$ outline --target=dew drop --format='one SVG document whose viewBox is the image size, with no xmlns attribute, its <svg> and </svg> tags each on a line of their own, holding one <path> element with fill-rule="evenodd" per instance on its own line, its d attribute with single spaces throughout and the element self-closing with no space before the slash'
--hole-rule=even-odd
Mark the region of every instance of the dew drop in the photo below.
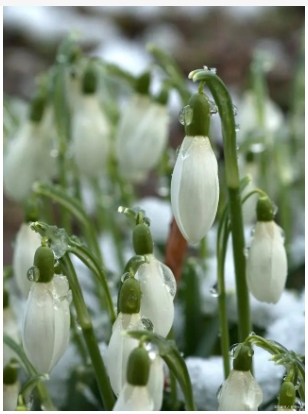
<svg viewBox="0 0 308 414">
<path fill-rule="evenodd" d="M 147 318 L 141 318 L 141 321 L 146 330 L 148 330 L 152 332 L 154 331 L 154 326 L 151 320 Z"/>
<path fill-rule="evenodd" d="M 245 257 L 247 258 L 249 254 L 250 247 L 245 247 L 243 252 Z"/>
<path fill-rule="evenodd" d="M 215 68 L 210 68 L 208 69 L 211 73 L 216 74 L 217 73 L 217 69 Z"/>
<path fill-rule="evenodd" d="M 183 125 L 190 125 L 192 121 L 193 117 L 193 109 L 188 105 L 186 105 L 186 106 L 182 108 L 179 114 L 179 122 Z"/>
<path fill-rule="evenodd" d="M 208 70 L 208 67 L 204 65 L 203 68 L 204 70 Z"/>
<path fill-rule="evenodd" d="M 235 130 L 236 132 L 240 131 L 240 125 L 238 124 L 235 125 Z"/>
<path fill-rule="evenodd" d="M 33 282 L 37 282 L 39 278 L 40 274 L 40 273 L 39 269 L 35 266 L 33 266 L 29 268 L 27 272 L 27 277 L 29 281 Z"/>
<path fill-rule="evenodd" d="M 176 281 L 174 276 L 170 268 L 164 264 L 160 262 L 159 263 L 159 264 L 163 277 L 165 285 L 168 291 L 172 297 L 174 297 L 176 293 Z"/>
<path fill-rule="evenodd" d="M 121 281 L 123 284 L 125 280 L 128 279 L 129 275 L 129 272 L 124 273 L 121 277 Z"/>
<path fill-rule="evenodd" d="M 120 206 L 118 208 L 118 212 L 120 213 L 124 213 L 125 214 L 126 213 L 128 209 L 126 207 Z"/>
<path fill-rule="evenodd" d="M 157 346 L 157 345 L 151 343 L 147 343 L 145 346 L 145 348 L 148 352 L 149 356 L 151 360 L 155 360 L 155 359 L 159 354 L 159 350 Z"/>
<path fill-rule="evenodd" d="M 217 284 L 216 284 L 211 288 L 210 288 L 209 292 L 212 297 L 217 298 L 219 297 L 219 291 L 217 289 Z"/>
<path fill-rule="evenodd" d="M 209 99 L 210 109 L 210 115 L 212 116 L 217 114 L 218 112 L 218 107 L 214 101 L 210 100 Z"/>
<path fill-rule="evenodd" d="M 249 334 L 249 336 L 255 336 L 256 335 L 255 332 L 251 331 Z"/>
<path fill-rule="evenodd" d="M 233 104 L 233 114 L 235 117 L 238 113 L 238 109 L 237 106 Z"/>
</svg>

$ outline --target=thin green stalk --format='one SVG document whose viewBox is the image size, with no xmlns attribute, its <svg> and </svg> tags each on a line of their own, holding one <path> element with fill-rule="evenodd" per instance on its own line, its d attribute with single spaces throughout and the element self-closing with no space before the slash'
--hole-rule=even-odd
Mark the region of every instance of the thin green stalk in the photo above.
<svg viewBox="0 0 308 414">
<path fill-rule="evenodd" d="M 73 337 L 72 337 L 78 351 L 84 364 L 86 365 L 88 361 L 87 349 L 86 348 L 84 342 L 83 342 L 78 329 L 77 324 L 75 320 L 74 316 L 71 311 L 70 313 L 71 317 L 71 326 L 73 333 Z"/>
<path fill-rule="evenodd" d="M 86 214 L 78 200 L 71 197 L 59 186 L 53 186 L 46 183 L 40 183 L 35 184 L 33 188 L 34 193 L 36 194 L 45 196 L 60 204 L 63 207 L 73 216 L 79 221 L 83 228 L 88 244 L 89 248 L 93 253 L 95 257 L 100 263 L 101 266 L 103 263 L 102 255 L 100 249 L 97 239 L 96 234 L 91 221 L 88 215 Z"/>
<path fill-rule="evenodd" d="M 231 225 L 236 282 L 236 286 L 237 296 L 239 341 L 244 341 L 251 331 L 251 325 L 249 301 L 249 297 L 246 279 L 246 259 L 244 253 L 245 245 L 240 188 L 239 171 L 237 161 L 237 150 L 235 124 L 232 101 L 229 93 L 224 83 L 213 73 L 207 70 L 201 70 L 193 76 L 193 81 L 205 81 L 211 92 L 218 107 L 222 125 L 222 131 L 224 146 L 226 181 L 228 189 L 228 198 L 230 219 Z"/>
<path fill-rule="evenodd" d="M 73 295 L 73 300 L 77 315 L 78 321 L 81 327 L 95 374 L 100 394 L 106 411 L 111 411 L 113 407 L 115 400 L 113 392 L 111 388 L 110 383 L 94 332 L 92 322 L 84 300 L 81 288 L 74 268 L 68 254 L 65 254 L 60 260 L 61 264 L 65 267 L 68 279 Z"/>
<path fill-rule="evenodd" d="M 29 376 L 34 377 L 38 376 L 37 372 L 28 359 L 22 347 L 19 345 L 11 338 L 5 334 L 3 336 L 3 342 L 7 345 L 18 355 L 19 359 L 23 365 Z M 57 411 L 57 408 L 53 404 L 51 400 L 47 389 L 41 380 L 36 385 L 41 403 L 45 410 L 50 411 Z"/>
</svg>

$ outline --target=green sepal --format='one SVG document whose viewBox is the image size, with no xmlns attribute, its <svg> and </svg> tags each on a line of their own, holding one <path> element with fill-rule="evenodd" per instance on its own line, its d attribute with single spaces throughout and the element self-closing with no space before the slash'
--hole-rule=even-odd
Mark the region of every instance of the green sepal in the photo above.
<svg viewBox="0 0 308 414">
<path fill-rule="evenodd" d="M 17 368 L 12 364 L 8 364 L 3 370 L 3 383 L 7 385 L 11 385 L 16 383 L 17 379 Z"/>
<path fill-rule="evenodd" d="M 4 288 L 3 289 L 3 309 L 8 308 L 9 306 L 9 295 L 8 291 Z"/>
<path fill-rule="evenodd" d="M 38 93 L 32 100 L 30 103 L 29 114 L 29 119 L 33 122 L 37 123 L 41 122 L 41 121 L 43 117 L 46 104 L 46 95 L 41 93 Z"/>
<path fill-rule="evenodd" d="M 149 95 L 149 89 L 151 77 L 151 73 L 149 71 L 145 71 L 141 76 L 136 79 L 136 83 L 135 90 L 136 92 L 142 95 Z"/>
<path fill-rule="evenodd" d="M 270 199 L 266 196 L 260 196 L 258 200 L 256 209 L 257 217 L 257 221 L 261 221 L 265 222 L 274 220 L 274 215 L 275 209 L 274 205 Z"/>
<path fill-rule="evenodd" d="M 139 313 L 140 309 L 141 295 L 140 283 L 134 277 L 130 277 L 125 280 L 121 287 L 119 301 L 119 311 L 126 314 L 130 314 Z"/>
<path fill-rule="evenodd" d="M 94 64 L 90 62 L 87 67 L 84 73 L 82 81 L 82 93 L 85 94 L 93 94 L 95 93 L 97 89 L 98 77 L 95 65 Z"/>
<path fill-rule="evenodd" d="M 131 353 L 129 357 L 127 368 L 127 382 L 132 385 L 137 386 L 146 386 L 148 382 L 149 378 L 150 364 L 150 359 L 147 351 L 143 347 L 139 347 L 134 349 Z"/>
<path fill-rule="evenodd" d="M 279 397 L 279 406 L 290 408 L 294 406 L 295 402 L 296 392 L 294 385 L 292 382 L 284 382 L 281 387 Z"/>
<path fill-rule="evenodd" d="M 252 357 L 254 352 L 250 346 L 242 345 L 244 344 L 239 344 L 236 350 L 235 351 L 235 356 L 233 362 L 233 368 L 234 370 L 243 371 L 250 371 L 252 364 Z"/>
<path fill-rule="evenodd" d="M 34 258 L 34 263 L 32 264 L 38 268 L 40 273 L 39 277 L 38 282 L 45 283 L 47 283 L 51 281 L 54 275 L 54 255 L 52 250 L 48 247 L 44 246 L 41 246 L 36 250 Z"/>
<path fill-rule="evenodd" d="M 135 252 L 137 255 L 141 255 L 152 254 L 153 252 L 153 243 L 151 233 L 149 228 L 146 224 L 142 223 L 137 225 L 134 229 L 133 234 L 133 244 Z"/>
<path fill-rule="evenodd" d="M 203 136 L 207 137 L 209 132 L 210 120 L 210 104 L 207 96 L 203 93 L 195 93 L 190 99 L 188 103 L 193 112 L 192 116 L 192 120 L 190 124 L 185 126 L 185 131 L 187 136 Z"/>
<path fill-rule="evenodd" d="M 163 88 L 159 94 L 154 98 L 154 101 L 161 105 L 165 106 L 167 104 L 169 96 L 169 88 Z"/>
</svg>

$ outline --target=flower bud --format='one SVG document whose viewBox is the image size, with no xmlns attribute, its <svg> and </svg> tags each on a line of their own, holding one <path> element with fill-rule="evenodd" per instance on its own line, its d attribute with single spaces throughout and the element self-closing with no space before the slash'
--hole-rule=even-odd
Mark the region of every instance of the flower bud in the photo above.
<svg viewBox="0 0 308 414">
<path fill-rule="evenodd" d="M 247 284 L 250 291 L 255 298 L 261 302 L 274 303 L 278 302 L 285 286 L 287 275 L 287 257 L 284 245 L 284 238 L 282 234 L 282 229 L 273 221 L 258 221 L 255 227 L 254 233 L 247 258 L 246 269 Z M 259 209 L 257 212 L 258 215 L 269 219 L 271 215 L 269 210 L 267 214 Z"/>
<path fill-rule="evenodd" d="M 110 129 L 108 121 L 101 109 L 97 96 L 94 94 L 87 94 L 80 97 L 79 104 L 73 115 L 72 124 L 72 148 L 75 161 L 80 172 L 89 177 L 96 177 L 100 175 L 106 170 L 108 157 L 110 152 Z"/>
<path fill-rule="evenodd" d="M 292 411 L 295 404 L 296 391 L 293 383 L 288 381 L 287 381 L 282 384 L 280 391 L 279 398 L 279 405 L 278 409 L 279 411 L 284 410 L 282 411 L 290 410 Z"/>
<path fill-rule="evenodd" d="M 141 95 L 140 93 L 134 95 L 126 107 L 119 122 L 118 134 L 116 138 L 116 155 L 118 162 L 120 174 L 128 180 L 132 182 L 142 182 L 146 177 L 149 171 L 157 166 L 167 143 L 168 133 L 169 116 L 166 106 L 152 101 L 148 95 Z"/>
<path fill-rule="evenodd" d="M 17 375 L 17 370 L 14 365 L 10 364 L 5 367 L 3 371 L 3 411 L 16 411 L 18 397 L 20 386 Z"/>
<path fill-rule="evenodd" d="M 142 255 L 149 254 L 153 253 L 153 243 L 151 233 L 149 228 L 146 224 L 142 223 L 143 224 L 136 224 L 138 225 L 134 228 L 133 235 L 133 244 L 135 252 L 138 255 Z"/>
<path fill-rule="evenodd" d="M 137 276 L 140 282 L 140 286 L 142 294 L 141 303 L 141 314 L 145 317 L 150 319 L 153 324 L 155 333 L 165 337 L 167 336 L 172 326 L 174 317 L 174 306 L 173 302 L 176 291 L 176 284 L 174 276 L 171 270 L 165 265 L 160 262 L 152 254 L 147 256 L 149 263 L 142 264 L 137 272 Z"/>
<path fill-rule="evenodd" d="M 30 291 L 27 303 L 23 326 L 23 346 L 28 359 L 39 373 L 49 373 L 58 362 L 63 355 L 68 345 L 70 332 L 69 291 L 69 285 L 66 277 L 62 275 L 55 275 L 52 280 L 44 282 L 43 279 L 48 280 L 50 273 L 47 269 L 47 263 L 50 263 L 50 256 L 44 252 L 43 255 L 35 260 L 35 265 L 40 267 L 40 277 L 39 282 L 33 284 Z"/>
</svg>

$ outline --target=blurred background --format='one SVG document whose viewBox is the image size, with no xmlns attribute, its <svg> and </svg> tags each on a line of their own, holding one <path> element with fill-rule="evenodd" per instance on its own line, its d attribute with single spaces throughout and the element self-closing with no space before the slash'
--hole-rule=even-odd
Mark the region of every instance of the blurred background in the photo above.
<svg viewBox="0 0 308 414">
<path fill-rule="evenodd" d="M 130 6 L 96 7 L 11 7 L 4 7 L 4 42 L 3 55 L 4 59 L 3 74 L 4 94 L 27 100 L 33 95 L 36 76 L 47 70 L 54 61 L 57 48 L 65 36 L 72 31 L 80 32 L 82 47 L 86 54 L 102 57 L 108 62 L 113 62 L 135 74 L 139 74 L 148 67 L 152 59 L 146 50 L 146 44 L 150 42 L 160 47 L 174 58 L 185 76 L 193 69 L 204 66 L 215 67 L 219 75 L 234 94 L 235 103 L 249 84 L 249 68 L 256 48 L 266 51 L 274 59 L 267 77 L 269 95 L 286 115 L 291 108 L 295 69 L 298 60 L 305 19 L 305 7 L 161 7 L 157 6 L 141 7 Z M 11 242 L 22 220 L 22 210 L 15 204 L 4 198 L 4 264 L 10 264 L 12 255 Z M 170 142 L 175 146 L 180 144 L 182 137 L 182 128 L 175 115 L 170 127 Z M 173 97 L 170 104 L 173 114 L 180 110 L 180 101 Z M 145 183 L 142 192 L 148 194 L 153 192 L 150 183 Z"/>
</svg>

